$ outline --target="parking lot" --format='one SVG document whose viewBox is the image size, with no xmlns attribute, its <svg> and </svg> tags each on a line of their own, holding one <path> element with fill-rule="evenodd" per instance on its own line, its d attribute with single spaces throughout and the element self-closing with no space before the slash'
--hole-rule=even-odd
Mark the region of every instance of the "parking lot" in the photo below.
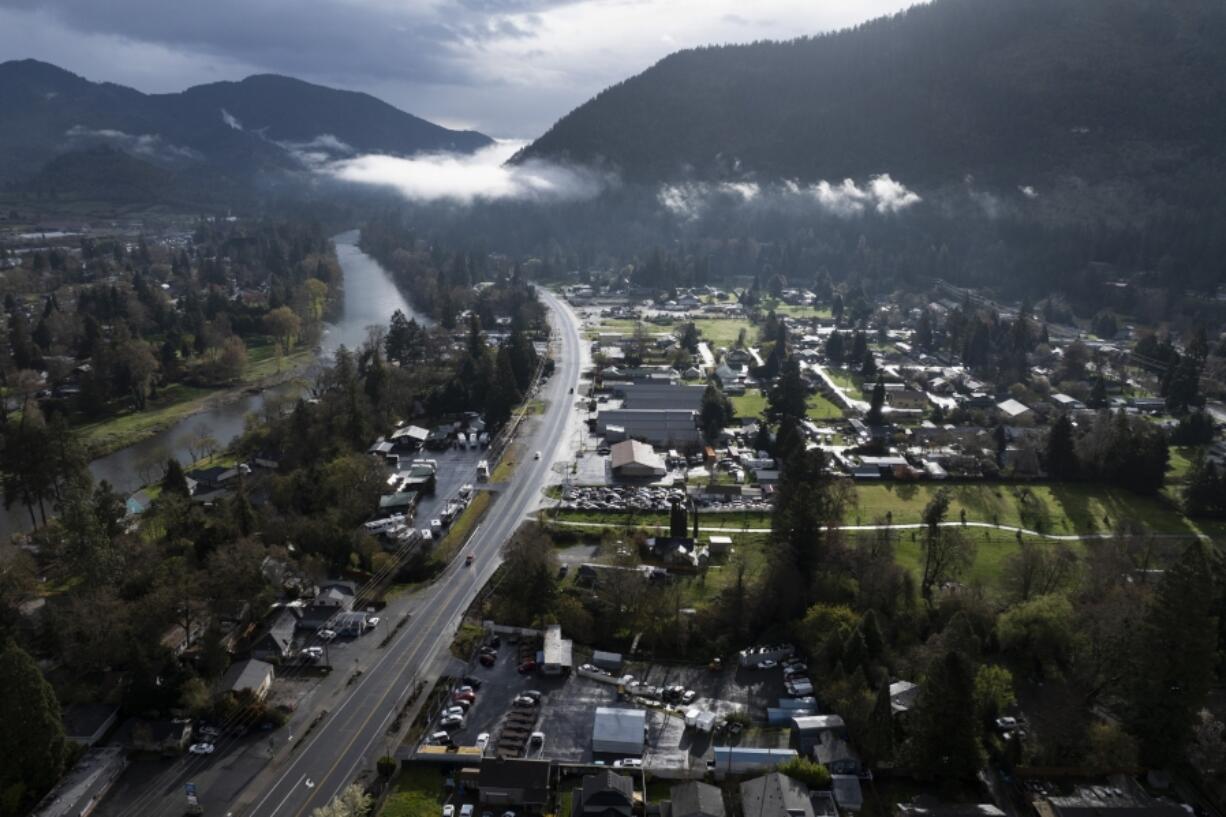
<svg viewBox="0 0 1226 817">
<path fill-rule="evenodd" d="M 669 498 L 677 489 L 661 487 L 644 487 L 623 485 L 597 487 L 593 486 L 568 488 L 563 495 L 558 507 L 568 510 L 607 511 L 642 511 L 663 512 L 671 509 Z M 698 506 L 711 511 L 769 511 L 772 506 L 771 501 L 740 498 L 721 499 L 701 495 L 694 497 Z"/>
<path fill-rule="evenodd" d="M 422 494 L 414 518 L 413 526 L 420 529 L 429 527 L 432 519 L 437 518 L 448 502 L 456 498 L 462 484 L 472 484 L 476 490 L 482 488 L 486 483 L 477 483 L 476 472 L 477 463 L 488 456 L 488 449 L 453 448 L 440 451 L 430 451 L 424 450 L 417 454 L 403 457 L 401 471 L 407 471 L 412 459 L 431 459 L 437 462 L 435 491 L 433 495 Z"/>
<path fill-rule="evenodd" d="M 786 695 L 781 671 L 729 666 L 714 672 L 703 666 L 626 663 L 617 676 L 631 675 L 636 680 L 627 688 L 679 686 L 696 694 L 689 704 L 668 706 L 620 695 L 617 684 L 598 681 L 576 673 L 569 676 L 547 676 L 534 672 L 522 675 L 517 669 L 524 657 L 534 654 L 535 639 L 519 643 L 503 636 L 493 667 L 475 663 L 462 672 L 482 682 L 462 726 L 451 731 L 451 741 L 457 746 L 475 746 L 479 734 L 491 735 L 485 753 L 511 756 L 540 756 L 566 763 L 615 762 L 624 758 L 592 754 L 592 742 L 595 712 L 598 707 L 626 707 L 646 709 L 648 729 L 643 761 L 650 767 L 695 767 L 711 759 L 714 742 L 730 740 L 728 736 L 717 736 L 686 728 L 683 713 L 692 706 L 724 717 L 740 711 L 759 723 L 766 720 L 766 710 Z M 515 698 L 532 689 L 540 693 L 539 705 L 528 707 L 515 705 Z M 545 735 L 543 745 L 528 745 L 528 737 L 537 730 Z"/>
</svg>

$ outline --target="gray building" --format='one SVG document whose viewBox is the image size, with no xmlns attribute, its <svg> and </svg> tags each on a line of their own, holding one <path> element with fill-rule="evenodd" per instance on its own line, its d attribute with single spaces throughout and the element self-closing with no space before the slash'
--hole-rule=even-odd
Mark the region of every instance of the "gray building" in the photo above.
<svg viewBox="0 0 1226 817">
<path fill-rule="evenodd" d="M 692 781 L 673 786 L 670 791 L 670 817 L 725 817 L 726 811 L 722 793 L 718 787 L 698 781 Z"/>
<path fill-rule="evenodd" d="M 612 440 L 637 439 L 661 446 L 677 446 L 696 445 L 701 443 L 701 433 L 697 425 L 697 411 L 674 409 L 645 410 L 625 409 L 611 409 L 598 412 L 596 423 L 597 432 Z"/>
<path fill-rule="evenodd" d="M 705 386 L 678 385 L 646 381 L 614 385 L 613 390 L 615 395 L 623 398 L 623 408 L 643 410 L 678 409 L 683 410 L 701 411 L 702 399 L 705 392 Z"/>
<path fill-rule="evenodd" d="M 740 787 L 743 814 L 759 817 L 815 817 L 809 790 L 807 786 L 779 772 L 773 772 L 766 775 L 743 782 Z"/>
</svg>

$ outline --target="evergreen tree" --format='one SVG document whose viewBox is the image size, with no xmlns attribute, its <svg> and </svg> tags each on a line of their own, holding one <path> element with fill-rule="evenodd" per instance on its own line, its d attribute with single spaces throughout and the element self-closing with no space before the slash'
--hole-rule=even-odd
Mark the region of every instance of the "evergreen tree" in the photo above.
<svg viewBox="0 0 1226 817">
<path fill-rule="evenodd" d="M 891 761 L 894 753 L 894 716 L 888 680 L 880 685 L 876 694 L 874 704 L 869 716 L 865 735 L 861 746 L 870 765 L 875 766 Z"/>
<path fill-rule="evenodd" d="M 1191 735 L 1197 712 L 1203 707 L 1213 678 L 1218 629 L 1214 611 L 1214 582 L 1210 559 L 1203 542 L 1195 541 L 1165 573 L 1147 612 L 1142 630 L 1138 666 L 1132 674 L 1132 686 L 1129 697 L 1129 731 L 1140 739 L 1143 761 L 1154 767 L 1166 767 L 1178 761 Z"/>
<path fill-rule="evenodd" d="M 784 363 L 779 377 L 768 395 L 767 417 L 774 422 L 782 422 L 786 417 L 797 421 L 806 417 L 806 390 L 800 375 L 799 362 L 793 357 L 789 357 Z"/>
<path fill-rule="evenodd" d="M 60 777 L 68 754 L 59 702 L 50 684 L 45 680 L 33 659 L 12 640 L 8 638 L 0 649 L 0 722 L 4 725 L 0 732 L 0 803 L 17 805 L 16 813 L 23 813 L 23 808 L 49 789 Z"/>
<path fill-rule="evenodd" d="M 944 781 L 971 780 L 985 762 L 981 727 L 974 708 L 974 672 L 969 660 L 957 651 L 950 650 L 934 658 L 922 683 L 920 695 L 909 725 L 910 734 L 909 757 L 913 769 L 921 776 Z"/>
<path fill-rule="evenodd" d="M 1226 508 L 1226 499 L 1223 495 L 1223 483 L 1213 463 L 1200 452 L 1194 460 L 1188 472 L 1183 493 L 1183 501 L 1185 512 L 1190 516 L 1220 516 Z"/>
<path fill-rule="evenodd" d="M 841 366 L 845 353 L 843 335 L 838 332 L 832 332 L 828 338 L 825 347 L 826 356 L 831 365 L 837 366 Z"/>
<path fill-rule="evenodd" d="M 885 385 L 882 377 L 879 374 L 872 392 L 870 402 L 870 407 L 865 419 L 869 425 L 877 426 L 882 424 L 883 420 L 883 409 L 885 401 Z"/>
<path fill-rule="evenodd" d="M 1053 424 L 1048 434 L 1045 460 L 1048 473 L 1053 479 L 1060 480 L 1075 479 L 1078 475 L 1079 464 L 1075 447 L 1072 422 L 1066 414 L 1061 414 Z"/>
<path fill-rule="evenodd" d="M 714 383 L 709 383 L 704 392 L 702 403 L 700 421 L 705 435 L 710 442 L 717 439 L 722 429 L 727 426 L 734 414 L 731 402 Z"/>
<path fill-rule="evenodd" d="M 185 474 L 181 465 L 177 459 L 171 457 L 167 462 L 161 484 L 163 492 L 186 497 L 190 496 L 190 488 Z"/>
</svg>

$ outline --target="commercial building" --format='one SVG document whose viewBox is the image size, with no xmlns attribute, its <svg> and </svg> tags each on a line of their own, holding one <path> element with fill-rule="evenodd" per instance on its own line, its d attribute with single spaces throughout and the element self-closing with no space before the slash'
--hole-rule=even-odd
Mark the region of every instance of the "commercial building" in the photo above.
<svg viewBox="0 0 1226 817">
<path fill-rule="evenodd" d="M 599 707 L 595 711 L 592 744 L 593 753 L 618 755 L 628 757 L 642 755 L 646 729 L 646 714 L 644 710 L 623 708 Z"/>
<path fill-rule="evenodd" d="M 573 640 L 563 638 L 561 625 L 554 624 L 547 627 L 544 634 L 543 659 L 540 669 L 542 673 L 549 675 L 560 675 L 571 672 L 573 664 Z"/>
<path fill-rule="evenodd" d="M 481 764 L 477 783 L 480 803 L 505 807 L 510 806 L 539 812 L 548 803 L 550 792 L 551 761 L 535 759 L 519 759 L 494 757 L 484 759 Z"/>
<path fill-rule="evenodd" d="M 654 410 L 611 409 L 598 412 L 596 423 L 596 431 L 611 441 L 619 441 L 623 439 L 637 439 L 661 446 L 688 446 L 701 444 L 701 433 L 697 425 L 697 412 L 692 410 L 666 409 Z"/>
<path fill-rule="evenodd" d="M 667 473 L 663 458 L 655 452 L 651 445 L 635 440 L 627 440 L 614 444 L 611 448 L 611 466 L 615 476 L 625 479 L 648 478 L 661 477 Z"/>
</svg>

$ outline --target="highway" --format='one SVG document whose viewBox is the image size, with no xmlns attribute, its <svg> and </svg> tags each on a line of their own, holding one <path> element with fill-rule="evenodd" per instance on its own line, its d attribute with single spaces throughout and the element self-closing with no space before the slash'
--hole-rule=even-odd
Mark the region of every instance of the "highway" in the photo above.
<svg viewBox="0 0 1226 817">
<path fill-rule="evenodd" d="M 418 675 L 427 672 L 441 653 L 447 650 L 463 614 L 499 566 L 502 547 L 527 514 L 538 505 L 554 462 L 568 456 L 566 431 L 581 370 L 582 341 L 574 313 L 552 294 L 537 290 L 550 311 L 556 367 L 553 376 L 544 382 L 537 396 L 547 402 L 545 412 L 524 431 L 519 442 L 524 453 L 509 484 L 504 486 L 461 554 L 433 585 L 417 594 L 411 604 L 412 619 L 323 720 L 287 760 L 282 752 L 225 807 L 210 801 L 206 791 L 201 798 L 206 814 L 260 817 L 302 817 L 328 802 L 364 768 L 373 768 L 378 757 L 389 752 L 386 729 L 405 700 Z M 463 563 L 467 553 L 475 557 L 473 566 L 465 567 Z M 541 460 L 531 457 L 539 449 Z"/>
</svg>

